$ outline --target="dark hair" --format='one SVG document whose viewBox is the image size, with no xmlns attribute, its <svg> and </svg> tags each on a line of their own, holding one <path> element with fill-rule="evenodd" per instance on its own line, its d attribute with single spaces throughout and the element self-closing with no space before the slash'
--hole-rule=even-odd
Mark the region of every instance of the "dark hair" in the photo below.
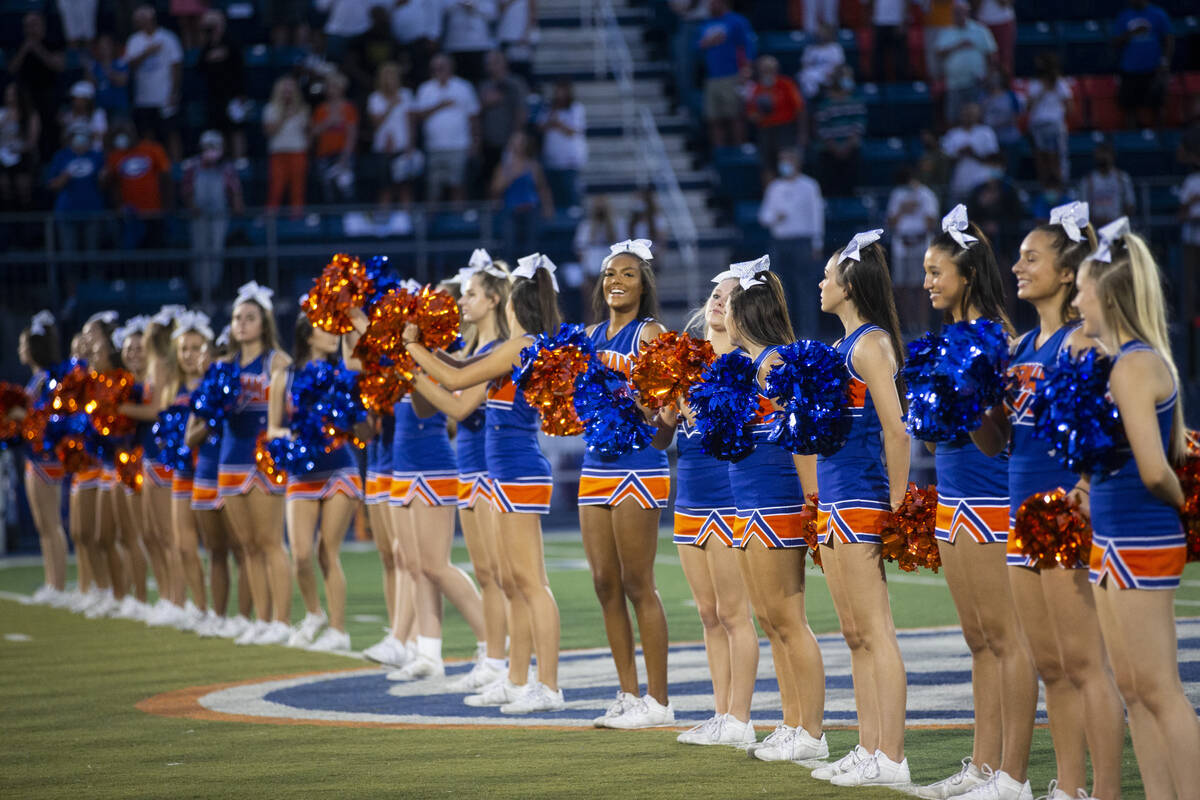
<svg viewBox="0 0 1200 800">
<path fill-rule="evenodd" d="M 531 334 L 549 333 L 554 334 L 561 325 L 562 320 L 557 301 L 557 293 L 554 288 L 551 275 L 545 270 L 537 269 L 533 278 L 518 277 L 514 279 L 509 299 L 516 320 L 524 331 Z"/>
<path fill-rule="evenodd" d="M 305 313 L 298 313 L 293 331 L 293 352 L 295 369 L 299 370 L 312 359 L 314 355 L 311 344 L 314 327 Z M 328 355 L 323 359 L 331 363 L 336 363 L 338 356 L 336 352 Z"/>
<path fill-rule="evenodd" d="M 1059 270 L 1069 270 L 1072 276 L 1076 276 L 1084 261 L 1098 246 L 1098 239 L 1094 229 L 1090 223 L 1082 229 L 1084 240 L 1080 242 L 1073 241 L 1067 234 L 1062 225 L 1045 223 L 1037 225 L 1032 232 L 1040 232 L 1052 237 L 1051 247 L 1055 250 Z M 1077 292 L 1076 282 L 1072 280 L 1068 285 L 1068 290 L 1061 307 L 1061 315 L 1064 320 L 1070 320 L 1078 317 L 1077 311 L 1072 304 Z"/>
<path fill-rule="evenodd" d="M 732 315 L 735 326 L 739 334 L 759 345 L 774 346 L 784 345 L 796 341 L 788 311 L 786 298 L 780 278 L 771 271 L 755 276 L 764 283 L 743 289 L 740 283 L 733 288 L 728 301 L 728 314 Z"/>
<path fill-rule="evenodd" d="M 845 288 L 847 299 L 853 303 L 860 316 L 869 323 L 882 328 L 889 336 L 898 368 L 904 364 L 904 352 L 889 270 L 884 249 L 880 243 L 876 242 L 860 250 L 861 260 L 842 259 L 842 249 L 835 252 L 836 265 L 835 274 L 838 283 Z"/>
<path fill-rule="evenodd" d="M 276 350 L 280 349 L 277 324 L 272 312 L 268 311 L 261 303 L 251 298 L 245 298 L 234 303 L 232 311 L 241 305 L 252 305 L 260 311 L 262 326 L 260 341 L 264 351 Z M 240 357 L 241 344 L 233 339 L 231 334 L 229 351 Z"/>
<path fill-rule="evenodd" d="M 641 292 L 637 314 L 638 319 L 657 318 L 659 314 L 655 278 L 652 268 L 648 262 L 633 254 L 623 252 L 616 254 L 611 254 L 602 261 L 600 280 L 596 281 L 592 296 L 592 306 L 596 319 L 603 320 L 608 316 L 609 310 L 603 286 L 603 272 L 616 257 L 627 256 L 636 262 L 641 280 Z"/>
<path fill-rule="evenodd" d="M 27 326 L 22 332 L 27 340 L 30 359 L 37 368 L 46 369 L 60 361 L 60 345 L 57 324 L 53 323 L 45 327 L 45 332 L 41 334 L 34 334 L 31 327 Z"/>
<path fill-rule="evenodd" d="M 116 347 L 113 341 L 113 334 L 117 327 L 115 323 L 109 323 L 99 319 L 95 319 L 90 324 L 98 326 L 102 334 L 104 340 L 108 347 L 109 353 L 110 369 L 120 369 L 124 367 L 120 351 Z"/>
<path fill-rule="evenodd" d="M 977 308 L 983 318 L 1001 322 L 1011 334 L 1014 330 L 1006 309 L 1006 297 L 999 266 L 989 239 L 975 223 L 970 222 L 966 233 L 979 239 L 968 248 L 964 248 L 946 231 L 935 238 L 929 247 L 941 250 L 948 254 L 959 273 L 967 283 L 958 311 L 965 320 L 971 307 Z M 953 310 L 947 309 L 944 314 L 943 323 L 954 322 Z"/>
</svg>

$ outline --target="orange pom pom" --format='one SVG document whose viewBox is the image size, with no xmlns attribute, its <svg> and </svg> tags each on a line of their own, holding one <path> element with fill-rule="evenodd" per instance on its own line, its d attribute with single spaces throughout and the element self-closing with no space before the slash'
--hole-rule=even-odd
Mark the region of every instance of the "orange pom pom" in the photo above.
<svg viewBox="0 0 1200 800">
<path fill-rule="evenodd" d="M 396 403 L 411 389 L 411 382 L 406 380 L 398 370 L 380 369 L 379 370 L 363 371 L 358 378 L 358 391 L 363 404 L 369 411 L 379 414 L 392 414 Z"/>
<path fill-rule="evenodd" d="M 55 449 L 56 458 L 62 464 L 65 471 L 70 474 L 77 473 L 89 468 L 97 463 L 95 458 L 87 451 L 84 436 L 72 435 L 61 439 Z"/>
<path fill-rule="evenodd" d="M 1184 504 L 1180 511 L 1181 519 L 1187 541 L 1187 558 L 1189 562 L 1200 561 L 1200 447 L 1195 446 L 1194 431 L 1189 431 L 1189 439 L 1188 454 L 1184 463 L 1174 469 L 1180 481 L 1184 496 Z"/>
<path fill-rule="evenodd" d="M 302 309 L 314 326 L 335 334 L 344 334 L 354 329 L 346 312 L 352 308 L 361 308 L 366 302 L 367 297 L 375 291 L 363 264 L 356 258 L 343 254 L 335 254 L 304 298 Z"/>
<path fill-rule="evenodd" d="M 132 435 L 137 425 L 132 419 L 118 413 L 118 408 L 121 404 L 131 402 L 135 380 L 131 372 L 123 369 L 115 369 L 101 373 L 95 373 L 89 385 L 88 398 L 83 409 L 89 416 L 89 420 L 94 430 L 103 437 L 122 437 Z"/>
<path fill-rule="evenodd" d="M 125 485 L 136 492 L 140 491 L 144 482 L 143 465 L 144 447 L 138 445 L 131 450 L 118 449 L 115 461 L 116 471 L 119 478 Z"/>
<path fill-rule="evenodd" d="M 584 428 L 576 413 L 573 399 L 575 379 L 586 370 L 591 356 L 572 345 L 568 345 L 552 349 L 543 348 L 539 350 L 531 367 L 523 394 L 529 405 L 540 414 L 542 431 L 553 436 L 569 436 L 582 434 Z"/>
<path fill-rule="evenodd" d="M 367 330 L 360 339 L 355 351 L 355 357 L 362 356 L 365 363 L 379 363 L 380 357 L 385 357 L 395 361 L 408 355 L 402 337 L 405 325 L 409 322 L 415 302 L 415 297 L 404 289 L 396 289 L 389 292 L 379 299 L 371 309 L 370 322 Z"/>
<path fill-rule="evenodd" d="M 1063 488 L 1037 495 L 1023 501 L 1016 514 L 1011 547 L 1031 559 L 1038 568 L 1062 567 L 1071 568 L 1080 563 L 1087 564 L 1090 554 L 1092 533 L 1090 525 Z"/>
<path fill-rule="evenodd" d="M 269 451 L 267 435 L 265 431 L 259 434 L 256 440 L 255 451 L 255 460 L 258 471 L 276 486 L 285 486 L 288 478 L 287 473 L 277 466 L 274 458 Z"/>
<path fill-rule="evenodd" d="M 21 420 L 9 419 L 9 415 L 15 408 L 28 409 L 29 405 L 28 397 L 22 387 L 6 382 L 0 382 L 0 441 L 6 441 L 20 438 L 23 426 Z"/>
<path fill-rule="evenodd" d="M 812 563 L 823 571 L 823 567 L 818 540 L 817 523 L 818 493 L 812 493 L 807 496 L 807 502 L 799 514 L 803 521 L 803 534 L 807 544 Z"/>
<path fill-rule="evenodd" d="M 411 310 L 410 321 L 416 325 L 420 332 L 420 343 L 429 350 L 447 349 L 456 342 L 459 336 L 461 313 L 456 300 L 447 291 L 430 289 L 427 285 L 415 296 Z"/>
<path fill-rule="evenodd" d="M 638 393 L 640 402 L 649 409 L 657 409 L 674 404 L 685 395 L 692 385 L 699 381 L 703 371 L 717 358 L 709 341 L 697 339 L 686 333 L 667 331 L 643 345 L 632 366 L 630 378 Z"/>
<path fill-rule="evenodd" d="M 95 374 L 84 366 L 78 364 L 66 373 L 55 388 L 51 399 L 50 406 L 53 412 L 61 414 L 73 414 L 80 410 L 87 401 L 89 386 Z"/>
<path fill-rule="evenodd" d="M 45 449 L 45 430 L 53 411 L 47 406 L 42 408 L 35 409 L 29 412 L 23 421 L 21 435 L 34 453 L 42 453 Z"/>
<path fill-rule="evenodd" d="M 937 499 L 936 486 L 930 486 L 922 489 L 910 483 L 900 507 L 892 513 L 880 531 L 882 540 L 881 555 L 885 560 L 895 561 L 902 570 L 911 572 L 924 568 L 937 572 L 942 565 L 935 535 Z"/>
</svg>

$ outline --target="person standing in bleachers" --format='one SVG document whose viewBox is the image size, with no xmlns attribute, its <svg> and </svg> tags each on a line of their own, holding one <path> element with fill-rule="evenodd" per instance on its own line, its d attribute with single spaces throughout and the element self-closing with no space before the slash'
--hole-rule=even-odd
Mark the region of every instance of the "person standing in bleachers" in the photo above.
<svg viewBox="0 0 1200 800">
<path fill-rule="evenodd" d="M 132 17 L 135 30 L 126 43 L 125 56 L 134 77 L 133 119 L 138 131 L 144 135 L 149 134 L 170 153 L 172 160 L 178 161 L 182 153 L 180 136 L 178 127 L 183 51 L 176 35 L 158 25 L 154 6 L 148 4 L 137 7 Z"/>
<path fill-rule="evenodd" d="M 352 40 L 365 33 L 371 27 L 370 8 L 378 3 L 367 0 L 314 0 L 313 5 L 314 9 L 328 14 L 324 27 L 326 38 L 326 50 L 330 58 L 336 62 L 342 61 Z"/>
<path fill-rule="evenodd" d="M 418 88 L 413 116 L 421 123 L 427 159 L 426 176 L 426 202 L 440 202 L 447 191 L 451 202 L 461 203 L 466 199 L 465 187 L 468 159 L 479 150 L 479 100 L 471 84 L 455 74 L 455 63 L 449 55 L 439 54 L 432 59 L 431 70 L 433 77 Z"/>
<path fill-rule="evenodd" d="M 954 162 L 953 172 L 950 181 L 950 200 L 957 202 L 964 201 L 978 185 L 988 178 L 989 168 L 985 162 L 999 154 L 999 145 L 995 132 L 981 121 L 981 109 L 977 103 L 968 103 L 961 110 L 958 125 L 950 129 L 942 138 L 941 148 Z"/>
<path fill-rule="evenodd" d="M 838 71 L 846 62 L 844 49 L 837 39 L 836 30 L 831 26 L 825 26 L 820 29 L 817 41 L 806 46 L 801 57 L 801 66 L 796 79 L 805 97 L 811 101 L 816 99 L 833 79 Z"/>
<path fill-rule="evenodd" d="M 1040 181 L 1051 176 L 1065 183 L 1069 178 L 1069 163 L 1067 151 L 1067 120 L 1075 106 L 1074 94 L 1071 86 L 1062 74 L 1057 54 L 1048 51 L 1037 58 L 1038 77 L 1029 83 L 1027 90 L 1028 104 L 1028 127 L 1034 155 L 1036 174 Z"/>
<path fill-rule="evenodd" d="M 316 108 L 313 119 L 314 155 L 322 189 L 322 200 L 326 203 L 351 203 L 354 198 L 355 176 L 355 150 L 358 142 L 359 116 L 357 108 L 345 98 L 348 82 L 343 74 L 334 72 L 325 83 L 325 100 Z"/>
<path fill-rule="evenodd" d="M 498 0 L 498 19 L 495 30 L 500 50 L 505 57 L 513 72 L 521 76 L 527 81 L 532 79 L 533 48 L 539 36 L 536 14 L 536 0 Z"/>
<path fill-rule="evenodd" d="M 588 161 L 586 111 L 584 105 L 575 99 L 573 86 L 569 79 L 563 78 L 555 82 L 550 105 L 537 120 L 543 137 L 542 162 L 557 208 L 577 207 L 580 203 L 581 190 L 579 176 Z"/>
<path fill-rule="evenodd" d="M 1093 151 L 1093 170 L 1082 179 L 1079 185 L 1080 199 L 1089 204 L 1090 218 L 1096 226 L 1102 227 L 1122 216 L 1133 216 L 1136 212 L 1136 201 L 1133 182 L 1129 174 L 1115 165 L 1115 151 L 1110 141 L 1101 141 Z"/>
<path fill-rule="evenodd" d="M 554 202 L 541 166 L 536 159 L 533 144 L 523 130 L 517 130 L 512 136 L 492 177 L 490 188 L 492 197 L 501 201 L 503 206 L 503 229 L 507 253 L 528 252 L 536 243 L 539 218 L 552 219 L 554 214 Z"/>
<path fill-rule="evenodd" d="M 1143 0 L 1129 0 L 1129 6 L 1118 15 L 1113 25 L 1114 43 L 1120 50 L 1118 63 L 1119 79 L 1118 102 L 1127 115 L 1127 126 L 1133 128 L 1141 124 L 1138 113 L 1143 110 L 1151 112 L 1155 127 L 1163 127 L 1163 108 L 1175 42 L 1168 16 L 1160 7 Z"/>
<path fill-rule="evenodd" d="M 130 115 L 130 102 L 129 91 L 130 69 L 125 59 L 119 56 L 113 37 L 107 33 L 102 33 L 91 43 L 91 52 L 84 51 L 81 55 L 86 77 L 93 83 L 96 89 L 95 98 L 96 106 L 106 112 L 110 119 Z"/>
<path fill-rule="evenodd" d="M 908 74 L 906 29 L 908 0 L 874 0 L 872 16 L 873 49 L 872 60 L 871 79 L 876 82 L 893 82 L 906 80 Z"/>
<path fill-rule="evenodd" d="M 135 249 L 141 247 L 159 248 L 164 245 L 165 227 L 163 217 L 164 201 L 169 192 L 171 163 L 163 146 L 143 132 L 140 141 L 135 136 L 135 132 L 128 120 L 122 120 L 114 128 L 110 149 L 107 154 L 102 182 L 112 191 L 116 207 L 120 210 L 122 219 L 120 244 L 123 249 Z"/>
<path fill-rule="evenodd" d="M 376 77 L 376 88 L 367 99 L 367 112 L 373 129 L 372 140 L 372 152 L 383 162 L 377 167 L 382 174 L 379 203 L 382 210 L 388 210 L 395 198 L 406 212 L 412 201 L 411 182 L 423 157 L 417 149 L 411 114 L 414 104 L 413 92 L 402 85 L 400 65 L 394 62 L 388 62 L 381 66 Z"/>
<path fill-rule="evenodd" d="M 57 0 L 56 4 L 63 30 L 63 37 L 71 49 L 82 50 L 96 37 L 98 0 Z"/>
<path fill-rule="evenodd" d="M 248 102 L 244 71 L 244 61 L 241 48 L 231 40 L 227 30 L 225 14 L 215 9 L 207 12 L 201 20 L 203 42 L 196 69 L 202 77 L 205 87 L 206 125 L 217 129 L 229 144 L 229 152 L 235 160 L 245 159 L 246 153 L 246 124 L 244 109 Z"/>
<path fill-rule="evenodd" d="M 39 141 L 40 161 L 48 161 L 62 143 L 61 133 L 57 124 L 58 80 L 66 65 L 62 51 L 49 48 L 45 41 L 46 31 L 45 17 L 39 12 L 31 11 L 24 16 L 22 21 L 24 38 L 20 46 L 8 60 L 8 72 L 28 94 L 42 123 Z"/>
<path fill-rule="evenodd" d="M 951 122 L 959 118 L 964 105 L 978 102 L 982 97 L 984 82 L 997 51 L 996 43 L 988 28 L 969 17 L 969 5 L 967 0 L 955 0 L 953 8 L 953 25 L 940 31 L 932 41 L 927 41 L 927 46 L 935 51 L 940 64 L 940 72 L 945 84 L 945 121 Z"/>
<path fill-rule="evenodd" d="M 819 142 L 823 168 L 821 178 L 822 188 L 827 196 L 847 196 L 852 193 L 858 180 L 859 157 L 862 140 L 866 132 L 867 115 L 865 105 L 854 94 L 855 87 L 852 69 L 844 65 L 835 74 L 816 110 L 816 137 Z"/>
<path fill-rule="evenodd" d="M 407 0 L 394 4 L 390 12 L 390 24 L 392 33 L 407 61 L 407 70 L 412 76 L 413 85 L 419 85 L 429 78 L 429 61 L 437 51 L 442 29 L 441 0 Z"/>
<path fill-rule="evenodd" d="M 92 135 L 92 149 L 103 150 L 104 140 L 108 127 L 108 118 L 105 110 L 95 107 L 95 87 L 87 81 L 78 81 L 70 88 L 70 102 L 60 113 L 59 120 L 60 130 L 72 132 L 77 129 L 84 129 Z"/>
<path fill-rule="evenodd" d="M 976 0 L 974 7 L 976 20 L 987 27 L 991 33 L 996 44 L 996 64 L 1010 79 L 1014 74 L 1014 59 L 1017 30 L 1016 17 L 1013 0 Z"/>
<path fill-rule="evenodd" d="M 815 338 L 819 332 L 811 295 L 812 280 L 817 274 L 823 251 L 825 228 L 825 204 L 818 181 L 801 172 L 803 162 L 801 152 L 792 147 L 780 151 L 777 176 L 768 184 L 758 215 L 759 223 L 771 232 L 771 262 L 787 293 L 795 335 L 801 338 Z"/>
<path fill-rule="evenodd" d="M 310 114 L 308 105 L 302 100 L 296 79 L 285 75 L 276 81 L 269 101 L 262 111 L 263 128 L 267 138 L 267 148 L 270 155 L 269 163 L 267 208 L 271 210 L 278 208 L 287 191 L 292 218 L 299 218 L 305 202 L 306 182 L 310 136 Z"/>
<path fill-rule="evenodd" d="M 939 216 L 939 201 L 933 191 L 919 181 L 909 166 L 903 166 L 897 171 L 896 184 L 889 196 L 886 210 L 887 220 L 886 227 L 891 233 L 890 263 L 899 316 L 908 331 L 922 332 L 928 329 L 929 303 L 923 286 L 925 252 L 938 228 Z"/>
<path fill-rule="evenodd" d="M 48 188 L 57 194 L 54 205 L 56 220 L 56 238 L 59 252 L 95 251 L 99 244 L 99 225 L 94 216 L 105 208 L 98 180 L 104 164 L 103 152 L 91 149 L 91 136 L 85 131 L 77 131 L 68 138 L 66 146 L 54 155 L 47 170 Z"/>
<path fill-rule="evenodd" d="M 181 190 L 181 201 L 191 213 L 191 238 L 193 254 L 191 274 L 192 288 L 208 299 L 220 283 L 223 271 L 222 253 L 229 224 L 230 212 L 241 214 L 244 210 L 241 182 L 234 166 L 224 155 L 224 139 L 218 130 L 207 130 L 200 137 L 201 155 L 184 162 Z"/>
<path fill-rule="evenodd" d="M 483 176 L 490 179 L 499 163 L 504 150 L 513 134 L 523 128 L 528 116 L 527 98 L 529 94 L 528 86 L 524 80 L 510 72 L 508 62 L 503 52 L 498 49 L 487 54 L 487 66 L 488 78 L 479 85 L 481 144 L 481 168 Z"/>
<path fill-rule="evenodd" d="M 729 0 L 709 0 L 710 19 L 703 23 L 700 29 L 697 47 L 703 57 L 706 76 L 703 91 L 704 117 L 708 126 L 710 146 L 717 147 L 739 145 L 746 141 L 746 134 L 740 88 L 748 76 L 750 65 L 756 55 L 756 36 L 747 19 L 731 10 Z"/>
<path fill-rule="evenodd" d="M 497 15 L 496 0 L 442 0 L 445 17 L 442 51 L 454 58 L 458 74 L 471 84 L 476 84 L 485 77 L 485 56 L 497 46 L 491 30 Z"/>
<path fill-rule="evenodd" d="M 776 172 L 779 154 L 782 149 L 804 146 L 807 131 L 805 102 L 797 86 L 790 78 L 780 75 L 778 59 L 770 55 L 762 55 L 756 62 L 757 80 L 750 85 L 750 95 L 746 106 L 748 119 L 757 128 L 757 143 L 764 187 Z"/>
</svg>

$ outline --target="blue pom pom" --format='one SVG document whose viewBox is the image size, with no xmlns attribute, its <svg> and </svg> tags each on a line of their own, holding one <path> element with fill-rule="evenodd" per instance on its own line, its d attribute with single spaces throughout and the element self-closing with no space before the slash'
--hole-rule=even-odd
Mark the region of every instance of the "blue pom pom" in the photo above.
<svg viewBox="0 0 1200 800">
<path fill-rule="evenodd" d="M 737 461 L 749 455 L 755 448 L 751 428 L 759 408 L 757 380 L 752 360 L 739 353 L 728 353 L 716 359 L 704 372 L 700 381 L 689 390 L 688 401 L 694 413 L 696 429 L 700 434 L 702 451 L 720 460 Z"/>
<path fill-rule="evenodd" d="M 186 428 L 189 412 L 186 407 L 172 406 L 159 413 L 157 420 L 153 425 L 152 432 L 159 450 L 157 461 L 163 466 L 173 471 L 186 471 L 192 468 L 192 452 L 186 443 Z"/>
<path fill-rule="evenodd" d="M 82 412 L 77 412 L 72 414 L 52 414 L 48 419 L 43 438 L 46 450 L 52 452 L 62 439 L 68 436 L 89 436 L 92 429 L 86 414 Z"/>
<path fill-rule="evenodd" d="M 290 423 L 296 444 L 315 451 L 328 452 L 332 449 L 332 431 L 350 433 L 355 426 L 368 418 L 357 389 L 357 373 L 324 361 L 312 361 L 293 375 L 291 390 L 291 400 L 294 411 Z"/>
<path fill-rule="evenodd" d="M 1009 351 L 1008 336 L 1002 324 L 994 320 L 979 319 L 946 325 L 941 334 L 930 333 L 908 344 L 908 358 L 901 372 L 905 383 L 908 408 L 907 427 L 912 437 L 929 442 L 952 442 L 962 440 L 977 427 L 984 412 L 1004 400 Z"/>
<path fill-rule="evenodd" d="M 205 420 L 211 429 L 216 430 L 230 413 L 236 410 L 241 389 L 240 366 L 236 361 L 230 362 L 217 361 L 211 364 L 191 397 L 191 410 L 200 418 Z"/>
<path fill-rule="evenodd" d="M 777 351 L 782 360 L 771 369 L 766 380 L 767 395 L 775 399 L 781 410 L 774 415 L 768 440 L 793 453 L 805 455 L 831 455 L 841 449 L 848 439 L 852 422 L 848 401 L 850 375 L 843 356 L 830 346 L 811 340 L 800 340 L 781 347 Z"/>
<path fill-rule="evenodd" d="M 572 345 L 591 357 L 595 352 L 594 346 L 587 333 L 586 326 L 579 324 L 563 323 L 553 336 L 543 333 L 536 336 L 530 345 L 522 349 L 520 356 L 521 362 L 513 368 L 512 380 L 522 389 L 526 388 L 526 383 L 531 374 L 534 362 L 542 349 L 553 350 Z"/>
<path fill-rule="evenodd" d="M 373 284 L 373 292 L 367 296 L 364 310 L 369 311 L 377 301 L 389 292 L 401 287 L 401 280 L 390 270 L 387 256 L 377 255 L 370 258 L 365 265 L 365 271 L 368 278 Z"/>
<path fill-rule="evenodd" d="M 604 365 L 593 357 L 585 371 L 575 381 L 574 403 L 577 414 L 584 426 L 583 438 L 589 450 L 605 458 L 612 458 L 649 446 L 656 430 L 647 424 L 631 392 L 628 381 L 624 375 Z"/>
<path fill-rule="evenodd" d="M 1076 357 L 1064 349 L 1039 381 L 1031 406 L 1034 436 L 1051 445 L 1050 453 L 1064 468 L 1079 474 L 1103 474 L 1118 471 L 1126 462 L 1130 455 L 1118 409 L 1108 395 L 1108 383 L 1113 361 L 1094 350 L 1089 350 Z"/>
</svg>

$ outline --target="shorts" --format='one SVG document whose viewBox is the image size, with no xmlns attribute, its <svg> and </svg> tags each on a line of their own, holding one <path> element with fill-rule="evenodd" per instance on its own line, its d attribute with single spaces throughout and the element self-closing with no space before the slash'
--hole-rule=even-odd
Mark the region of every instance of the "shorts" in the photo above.
<svg viewBox="0 0 1200 800">
<path fill-rule="evenodd" d="M 460 188 L 465 184 L 466 170 L 469 152 L 465 150 L 439 150 L 426 152 L 426 177 L 427 199 L 435 202 L 444 188 Z"/>
<path fill-rule="evenodd" d="M 740 90 L 741 86 L 741 78 L 736 75 L 726 77 L 711 78 L 705 81 L 703 89 L 703 104 L 704 116 L 706 120 L 729 119 L 743 116 L 744 108 Z"/>
<path fill-rule="evenodd" d="M 458 477 L 456 472 L 393 472 L 389 492 L 389 505 L 404 507 L 418 500 L 425 505 L 433 507 L 440 506 L 456 506 L 458 502 Z"/>
<path fill-rule="evenodd" d="M 1147 73 L 1123 73 L 1119 75 L 1118 90 L 1118 105 L 1124 110 L 1133 110 L 1142 108 L 1155 109 L 1159 108 L 1164 104 L 1166 93 L 1166 86 L 1165 79 L 1156 72 Z"/>
<path fill-rule="evenodd" d="M 673 544 L 703 547 L 710 537 L 714 536 L 727 547 L 734 547 L 737 540 L 737 513 L 735 508 L 708 509 L 681 507 L 677 506 L 674 513 Z"/>
<path fill-rule="evenodd" d="M 1035 152 L 1045 152 L 1064 153 L 1067 148 L 1067 129 L 1063 122 L 1046 122 L 1032 123 L 1029 130 Z"/>
<path fill-rule="evenodd" d="M 549 513 L 553 490 L 553 481 L 549 475 L 507 480 L 490 480 L 490 487 L 493 506 L 499 513 L 523 513 L 544 514 Z"/>
<path fill-rule="evenodd" d="M 1187 546 L 1180 532 L 1156 537 L 1139 537 L 1135 540 L 1104 539 L 1094 533 L 1089 561 L 1089 581 L 1101 586 L 1107 577 L 1122 589 L 1174 589 L 1178 587 L 1187 559 Z"/>
<path fill-rule="evenodd" d="M 839 543 L 848 544 L 860 543 L 869 544 L 883 544 L 880 532 L 883 526 L 887 521 L 891 511 L 889 505 L 877 501 L 859 500 L 849 500 L 836 503 L 819 502 L 817 517 L 817 538 L 819 544 L 832 544 L 831 536 Z"/>
<path fill-rule="evenodd" d="M 472 508 L 481 501 L 490 506 L 493 502 L 491 484 L 486 472 L 474 472 L 467 474 L 459 474 L 458 479 L 458 508 L 466 510 Z"/>
<path fill-rule="evenodd" d="M 804 533 L 805 519 L 802 513 L 803 505 L 758 509 L 738 509 L 735 528 L 736 542 L 733 546 L 744 550 L 752 539 L 757 539 L 768 549 L 792 549 L 808 547 Z"/>
<path fill-rule="evenodd" d="M 939 495 L 936 513 L 935 536 L 938 540 L 954 544 L 961 534 L 980 544 L 1005 543 L 1008 537 L 1009 498 L 956 498 Z"/>
<path fill-rule="evenodd" d="M 600 505 L 613 507 L 632 497 L 643 509 L 666 508 L 670 493 L 670 469 L 622 470 L 606 470 L 585 468 L 581 471 L 578 500 L 578 505 Z"/>
</svg>

